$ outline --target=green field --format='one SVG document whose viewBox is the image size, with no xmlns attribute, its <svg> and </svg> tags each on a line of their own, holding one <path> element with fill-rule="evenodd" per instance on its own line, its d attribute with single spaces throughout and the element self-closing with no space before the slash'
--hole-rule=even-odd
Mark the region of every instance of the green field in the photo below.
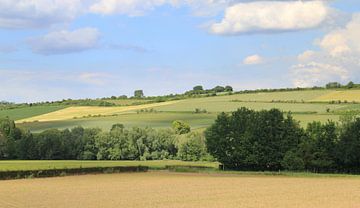
<svg viewBox="0 0 360 208">
<path fill-rule="evenodd" d="M 0 110 L 0 118 L 8 116 L 9 118 L 14 120 L 18 120 L 31 117 L 40 115 L 56 111 L 65 108 L 65 106 L 34 106 L 32 107 L 25 107 L 12 109 L 4 110 Z"/>
<path fill-rule="evenodd" d="M 104 167 L 127 166 L 147 166 L 151 169 L 162 169 L 166 166 L 198 166 L 216 168 L 218 167 L 218 163 L 214 162 L 189 162 L 174 160 L 150 161 L 84 161 L 76 160 L 78 161 L 70 160 L 38 160 L 34 161 L 30 160 L 13 160 L 1 161 L 0 159 L 0 171 L 6 171 L 29 170 L 37 170 L 60 169 L 64 169 L 92 167 Z"/>
<path fill-rule="evenodd" d="M 18 122 L 18 125 L 32 131 L 37 132 L 51 128 L 71 128 L 76 126 L 91 127 L 98 127 L 107 130 L 115 123 L 122 123 L 127 127 L 132 127 L 136 126 L 143 127 L 147 126 L 157 128 L 166 128 L 171 126 L 172 121 L 177 120 L 183 120 L 189 123 L 193 129 L 203 129 L 212 124 L 218 113 L 234 111 L 241 107 L 245 107 L 257 110 L 277 108 L 285 112 L 292 112 L 295 119 L 299 120 L 302 126 L 306 126 L 308 122 L 317 121 L 325 122 L 328 120 L 338 121 L 340 113 L 349 110 L 355 111 L 360 110 L 360 104 L 346 103 L 328 104 L 331 99 L 331 95 L 336 95 L 333 100 L 343 97 L 349 99 L 353 96 L 357 95 L 360 91 L 356 90 L 306 90 L 302 91 L 268 92 L 226 95 L 212 97 L 192 98 L 172 102 L 121 108 L 121 114 L 118 107 L 74 107 L 42 116 L 42 114 L 60 109 L 62 107 L 49 107 L 49 106 L 33 108 L 17 109 L 12 112 L 8 111 L 0 112 L 0 115 L 11 115 L 9 116 L 16 119 L 35 120 L 41 120 L 41 122 L 32 122 L 26 123 Z M 95 116 L 82 118 L 74 115 L 83 114 L 84 109 L 89 109 L 84 113 L 89 114 L 93 113 Z M 140 113 L 136 112 L 145 108 L 152 109 L 156 112 Z M 130 104 L 135 101 L 137 102 L 141 100 L 121 100 L 122 104 Z M 195 109 L 207 110 L 207 113 L 198 114 L 194 113 Z M 353 100 L 357 100 L 354 96 Z"/>
</svg>

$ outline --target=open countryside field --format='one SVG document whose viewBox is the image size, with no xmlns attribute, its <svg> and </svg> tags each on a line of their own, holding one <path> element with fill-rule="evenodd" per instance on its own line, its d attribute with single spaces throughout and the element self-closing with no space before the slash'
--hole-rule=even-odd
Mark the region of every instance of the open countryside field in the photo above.
<svg viewBox="0 0 360 208">
<path fill-rule="evenodd" d="M 71 128 L 75 126 L 92 127 L 99 127 L 107 130 L 115 123 L 122 123 L 128 127 L 138 126 L 143 127 L 148 126 L 156 128 L 166 128 L 171 126 L 172 121 L 177 120 L 183 120 L 189 123 L 194 129 L 203 128 L 209 126 L 220 112 L 231 112 L 241 107 L 245 107 L 257 110 L 277 108 L 286 112 L 291 111 L 295 119 L 299 120 L 304 127 L 310 122 L 315 121 L 325 122 L 328 120 L 338 121 L 339 117 L 339 113 L 349 110 L 360 110 L 360 104 L 329 104 L 326 100 L 321 100 L 323 96 L 330 96 L 336 94 L 353 95 L 355 100 L 357 90 L 344 90 L 340 91 L 330 90 L 304 90 L 305 91 L 270 92 L 239 94 L 212 97 L 196 98 L 192 98 L 176 101 L 121 107 L 72 107 L 42 115 L 19 120 L 17 121 L 18 125 L 36 132 L 51 128 Z M 141 109 L 153 109 L 158 112 L 141 113 L 137 114 L 136 111 Z M 208 111 L 204 114 L 194 114 L 196 108 Z M 103 115 L 100 117 L 86 117 L 89 115 Z M 39 122 L 22 123 L 25 121 L 37 121 Z M 338 100 L 339 97 L 334 96 L 334 100 Z"/>
<path fill-rule="evenodd" d="M 150 172 L 148 173 L 130 173 L 76 176 L 25 180 L 0 181 L 0 207 L 6 208 L 15 207 L 51 207 L 55 208 L 66 207 L 125 207 L 129 208 L 136 207 L 209 207 L 242 207 L 246 208 L 255 207 L 267 207 L 286 208 L 290 207 L 305 208 L 311 207 L 324 208 L 345 208 L 360 207 L 360 181 L 357 177 L 317 178 L 310 178 L 275 176 L 245 176 L 225 174 L 174 173 L 164 172 Z"/>
</svg>

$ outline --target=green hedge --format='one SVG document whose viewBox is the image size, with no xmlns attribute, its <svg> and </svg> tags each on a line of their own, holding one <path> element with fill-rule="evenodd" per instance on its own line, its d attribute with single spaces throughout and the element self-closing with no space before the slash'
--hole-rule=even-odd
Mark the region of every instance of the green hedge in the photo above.
<svg viewBox="0 0 360 208">
<path fill-rule="evenodd" d="M 18 179 L 25 178 L 31 178 L 52 177 L 70 175 L 96 174 L 101 173 L 110 173 L 133 172 L 147 172 L 149 168 L 146 166 L 121 166 L 117 167 L 94 167 L 82 168 L 60 169 L 39 170 L 7 171 L 0 171 L 0 180 Z"/>
</svg>

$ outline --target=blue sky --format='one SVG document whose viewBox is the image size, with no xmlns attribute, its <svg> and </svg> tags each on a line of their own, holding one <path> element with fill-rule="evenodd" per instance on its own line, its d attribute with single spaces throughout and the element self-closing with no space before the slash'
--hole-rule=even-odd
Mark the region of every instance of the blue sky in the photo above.
<svg viewBox="0 0 360 208">
<path fill-rule="evenodd" d="M 0 4 L 0 100 L 19 102 L 30 102 L 62 99 L 67 98 L 93 98 L 124 94 L 131 95 L 135 89 L 143 89 L 146 95 L 158 95 L 183 92 L 198 84 L 208 88 L 218 85 L 232 85 L 236 90 L 247 89 L 307 86 L 322 85 L 330 81 L 338 81 L 344 83 L 352 80 L 360 83 L 360 2 L 356 0 L 309 1 L 192 0 L 4 0 Z"/>
</svg>

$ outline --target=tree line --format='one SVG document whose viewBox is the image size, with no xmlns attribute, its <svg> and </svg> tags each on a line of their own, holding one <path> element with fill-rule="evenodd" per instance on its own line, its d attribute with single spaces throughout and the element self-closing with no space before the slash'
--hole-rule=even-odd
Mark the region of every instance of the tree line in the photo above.
<svg viewBox="0 0 360 208">
<path fill-rule="evenodd" d="M 40 133 L 33 133 L 17 128 L 14 122 L 9 119 L 0 119 L 0 159 L 58 160 L 63 159 L 71 160 L 75 159 L 84 160 L 151 160 L 174 159 L 189 161 L 205 160 L 210 161 L 216 160 L 223 164 L 226 169 L 260 171 L 277 171 L 282 170 L 339 173 L 360 173 L 360 119 L 353 115 L 346 115 L 342 116 L 339 123 L 329 121 L 325 123 L 311 122 L 306 128 L 302 128 L 298 121 L 294 120 L 290 113 L 286 114 L 276 109 L 257 111 L 244 108 L 231 113 L 221 113 L 210 127 L 204 133 L 192 132 L 190 126 L 182 121 L 174 121 L 171 128 L 165 129 L 141 128 L 137 127 L 126 128 L 121 124 L 116 124 L 108 131 L 104 131 L 98 128 L 87 128 L 77 127 L 63 130 L 53 129 L 47 130 Z"/>
<path fill-rule="evenodd" d="M 206 140 L 208 152 L 212 155 L 228 169 L 259 171 L 277 171 L 281 170 L 298 171 L 324 172 L 337 173 L 360 173 L 360 119 L 353 116 L 346 116 L 342 118 L 340 123 L 329 121 L 325 123 L 313 122 L 308 124 L 307 128 L 302 128 L 298 121 L 294 120 L 290 114 L 284 116 L 284 113 L 276 109 L 259 111 L 254 111 L 246 108 L 242 108 L 230 114 L 223 113 L 219 115 L 215 122 L 206 132 Z"/>
<path fill-rule="evenodd" d="M 53 129 L 47 130 L 40 133 L 33 133 L 17 128 L 13 120 L 7 119 L 0 119 L 0 159 L 44 160 L 149 160 L 178 159 L 188 161 L 211 160 L 211 158 L 207 153 L 205 143 L 205 139 L 202 134 L 190 131 L 190 126 L 182 121 L 173 121 L 173 128 L 165 129 L 141 128 L 137 127 L 127 129 L 121 124 L 114 124 L 109 131 L 104 131 L 98 128 L 89 128 L 77 127 L 63 130 Z"/>
</svg>

